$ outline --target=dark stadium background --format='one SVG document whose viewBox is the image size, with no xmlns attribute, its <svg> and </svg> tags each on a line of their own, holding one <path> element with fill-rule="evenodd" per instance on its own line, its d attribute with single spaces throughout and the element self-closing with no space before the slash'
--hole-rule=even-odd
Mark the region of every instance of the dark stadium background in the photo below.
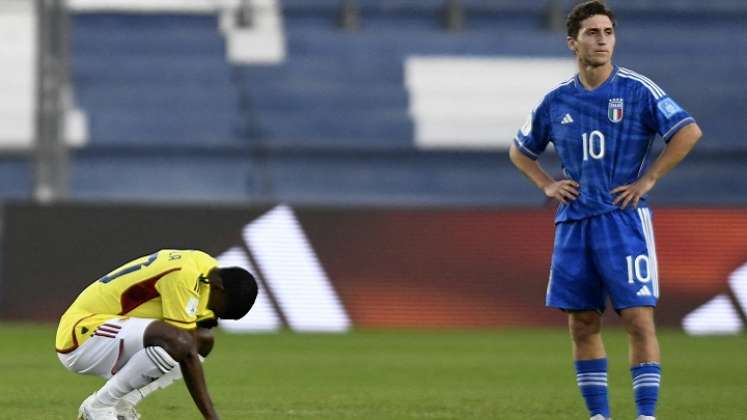
<svg viewBox="0 0 747 420">
<path fill-rule="evenodd" d="M 356 328 L 474 328 L 563 326 L 565 321 L 559 312 L 542 307 L 548 275 L 553 236 L 552 209 L 481 210 L 477 209 L 409 209 L 296 207 L 295 214 Z M 133 248 L 144 254 L 159 248 L 201 248 L 216 256 L 242 243 L 241 229 L 271 208 L 170 206 L 97 205 L 83 204 L 46 207 L 15 204 L 6 206 L 6 237 L 14 246 L 5 248 L 3 278 L 12 279 L 0 287 L 0 316 L 17 320 L 54 320 L 87 284 L 132 257 Z M 718 294 L 732 295 L 727 281 L 733 270 L 744 262 L 747 245 L 747 216 L 743 210 L 717 209 L 661 209 L 655 218 L 662 296 L 657 315 L 660 326 L 679 328 L 683 317 Z"/>
<path fill-rule="evenodd" d="M 405 71 L 410 57 L 541 59 L 569 59 L 561 21 L 573 1 L 464 0 L 390 1 L 285 0 L 277 3 L 200 1 L 174 3 L 142 0 L 118 4 L 77 0 L 66 2 L 7 2 L 5 16 L 33 22 L 24 32 L 34 58 L 25 68 L 38 78 L 24 98 L 34 104 L 28 139 L 5 138 L 8 146 L 0 149 L 0 200 L 2 207 L 0 317 L 53 322 L 81 287 L 127 259 L 164 247 L 201 248 L 217 254 L 242 243 L 241 227 L 278 204 L 291 207 L 355 328 L 380 327 L 460 328 L 563 325 L 563 316 L 543 307 L 552 237 L 552 206 L 512 167 L 506 156 L 506 141 L 481 147 L 461 146 L 459 131 L 447 147 L 423 147 L 411 106 L 416 100 Z M 684 163 L 658 184 L 652 194 L 660 262 L 662 298 L 658 322 L 679 329 L 685 317 L 720 296 L 726 299 L 705 315 L 704 332 L 718 329 L 725 317 L 744 325 L 746 282 L 729 276 L 747 261 L 747 202 L 744 75 L 747 67 L 743 1 L 609 1 L 618 14 L 617 62 L 650 76 L 697 118 L 706 136 Z M 271 11 L 281 18 L 275 32 L 286 55 L 273 62 L 230 61 L 229 31 L 260 29 Z M 550 152 L 544 162 L 557 174 L 557 161 Z M 43 302 L 43 311 L 31 311 L 24 301 Z M 0 111 L 1 125 L 12 126 L 17 121 Z M 70 147 L 59 140 L 64 137 L 82 137 Z"/>
</svg>

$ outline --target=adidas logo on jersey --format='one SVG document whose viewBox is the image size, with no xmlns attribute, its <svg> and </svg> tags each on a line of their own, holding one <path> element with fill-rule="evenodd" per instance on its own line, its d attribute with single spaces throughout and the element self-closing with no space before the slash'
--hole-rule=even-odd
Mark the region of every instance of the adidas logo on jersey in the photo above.
<svg viewBox="0 0 747 420">
<path fill-rule="evenodd" d="M 651 296 L 652 294 L 650 290 L 647 286 L 643 286 L 636 294 L 638 296 Z"/>
<path fill-rule="evenodd" d="M 562 120 L 561 119 L 561 124 L 564 125 L 569 124 L 574 122 L 574 121 L 570 114 L 566 113 Z"/>
<path fill-rule="evenodd" d="M 730 275 L 728 283 L 730 287 L 726 292 L 719 294 L 709 301 L 694 310 L 683 318 L 683 327 L 686 332 L 693 335 L 716 334 L 737 334 L 744 330 L 747 322 L 747 264 L 744 264 Z"/>
</svg>

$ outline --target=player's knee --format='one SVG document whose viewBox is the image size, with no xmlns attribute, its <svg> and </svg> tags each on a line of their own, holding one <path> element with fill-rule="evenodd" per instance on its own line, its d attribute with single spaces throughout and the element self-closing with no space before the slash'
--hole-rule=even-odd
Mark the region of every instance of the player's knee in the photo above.
<svg viewBox="0 0 747 420">
<path fill-rule="evenodd" d="M 175 343 L 174 341 L 175 348 L 174 350 L 180 361 L 183 360 L 191 354 L 194 354 L 197 348 L 197 343 L 193 336 L 190 332 L 183 330 L 179 330 L 175 338 Z"/>
<path fill-rule="evenodd" d="M 597 313 L 576 313 L 571 315 L 569 325 L 571 333 L 575 341 L 582 341 L 587 340 L 601 332 L 601 319 Z"/>
<path fill-rule="evenodd" d="M 652 336 L 655 336 L 655 326 L 653 316 L 653 311 L 646 308 L 632 308 L 634 309 L 624 311 L 622 315 L 625 327 L 629 335 L 635 338 L 644 338 Z"/>
<path fill-rule="evenodd" d="M 162 348 L 176 361 L 181 362 L 186 358 L 197 353 L 197 347 L 196 340 L 189 331 L 183 330 L 158 321 L 151 324 L 146 331 L 144 342 L 145 346 L 157 346 Z"/>
<path fill-rule="evenodd" d="M 629 334 L 635 338 L 643 339 L 647 337 L 655 336 L 655 327 L 652 321 L 646 318 L 640 317 L 626 322 L 626 328 Z"/>
<path fill-rule="evenodd" d="M 574 341 L 581 342 L 590 340 L 596 336 L 600 333 L 600 329 L 587 325 L 579 326 L 571 330 Z"/>
<path fill-rule="evenodd" d="M 209 329 L 201 328 L 197 328 L 195 334 L 197 349 L 198 353 L 203 357 L 207 357 L 211 351 L 214 345 L 214 337 L 212 333 Z"/>
</svg>

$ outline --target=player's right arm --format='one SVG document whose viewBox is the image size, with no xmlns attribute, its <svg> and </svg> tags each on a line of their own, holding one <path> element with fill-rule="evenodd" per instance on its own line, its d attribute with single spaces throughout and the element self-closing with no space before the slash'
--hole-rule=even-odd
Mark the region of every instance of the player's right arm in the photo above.
<svg viewBox="0 0 747 420">
<path fill-rule="evenodd" d="M 549 122 L 548 100 L 546 96 L 538 107 L 532 112 L 524 125 L 517 134 L 509 150 L 509 157 L 513 164 L 539 188 L 548 197 L 559 201 L 564 204 L 576 199 L 579 194 L 579 184 L 572 180 L 554 180 L 542 167 L 536 160 L 544 150 L 549 142 L 551 129 Z"/>
<path fill-rule="evenodd" d="M 201 295 L 198 293 L 201 279 L 207 274 L 201 272 L 192 265 L 185 264 L 181 270 L 163 278 L 157 285 L 162 301 L 162 322 L 158 324 L 164 335 L 174 334 L 175 340 L 167 340 L 167 345 L 176 342 L 174 352 L 180 357 L 173 357 L 178 361 L 187 387 L 193 400 L 205 419 L 212 420 L 219 418 L 214 407 L 208 391 L 203 369 L 199 356 L 200 345 L 199 340 L 199 328 L 197 324 L 197 318 Z M 201 267 L 205 271 L 209 271 L 212 266 Z"/>
<path fill-rule="evenodd" d="M 206 420 L 215 420 L 219 419 L 207 389 L 203 368 L 198 353 L 198 343 L 194 330 L 188 330 L 176 327 L 161 321 L 155 321 L 148 326 L 144 339 L 145 346 L 157 346 L 162 348 L 178 362 L 186 385 L 195 404 Z"/>
<path fill-rule="evenodd" d="M 515 144 L 512 144 L 509 151 L 510 158 L 513 164 L 542 191 L 548 197 L 565 204 L 576 199 L 579 194 L 579 184 L 572 180 L 561 180 L 557 181 L 550 176 L 541 166 L 536 160 L 531 159 L 522 152 L 519 149 Z"/>
<path fill-rule="evenodd" d="M 197 350 L 197 345 L 195 345 L 194 350 L 180 362 L 180 366 L 185 383 L 196 405 L 206 420 L 215 420 L 219 419 L 208 392 L 201 361 L 200 361 Z"/>
</svg>

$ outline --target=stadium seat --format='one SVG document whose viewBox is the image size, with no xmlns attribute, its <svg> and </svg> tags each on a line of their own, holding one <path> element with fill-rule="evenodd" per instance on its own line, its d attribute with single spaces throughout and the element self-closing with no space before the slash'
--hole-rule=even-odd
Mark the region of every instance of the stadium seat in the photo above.
<svg viewBox="0 0 747 420">
<path fill-rule="evenodd" d="M 32 165 L 28 158 L 16 157 L 3 157 L 0 161 L 0 197 L 4 199 L 14 199 L 25 200 L 31 198 L 33 181 Z"/>
</svg>

